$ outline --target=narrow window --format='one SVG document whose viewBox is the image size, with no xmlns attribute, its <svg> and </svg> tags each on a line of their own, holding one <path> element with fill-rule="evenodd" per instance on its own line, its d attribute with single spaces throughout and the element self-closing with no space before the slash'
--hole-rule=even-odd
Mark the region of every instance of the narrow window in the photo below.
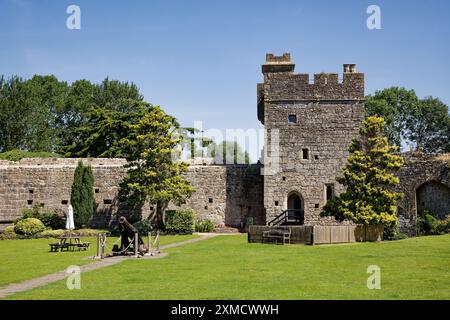
<svg viewBox="0 0 450 320">
<path fill-rule="evenodd" d="M 213 198 L 209 198 L 209 203 L 213 203 Z"/>
<path fill-rule="evenodd" d="M 282 177 L 282 180 L 285 181 L 286 181 L 286 177 Z"/>
<path fill-rule="evenodd" d="M 279 202 L 277 201 L 275 201 L 275 206 L 278 206 Z"/>
<path fill-rule="evenodd" d="M 68 204 L 68 200 L 62 200 L 61 203 L 63 205 L 67 205 Z"/>
<path fill-rule="evenodd" d="M 33 200 L 27 200 L 27 204 L 30 205 L 34 204 L 33 203 Z"/>
<path fill-rule="evenodd" d="M 34 193 L 34 190 L 33 189 L 29 189 L 29 193 L 32 194 Z"/>
<path fill-rule="evenodd" d="M 95 190 L 95 193 L 99 193 L 100 191 L 97 187 Z"/>
<path fill-rule="evenodd" d="M 319 208 L 319 204 L 315 204 L 315 208 Z"/>
<path fill-rule="evenodd" d="M 334 198 L 334 185 L 332 184 L 328 184 L 330 185 L 326 185 L 326 201 L 328 201 Z"/>
<path fill-rule="evenodd" d="M 289 123 L 293 123 L 293 124 L 297 123 L 297 116 L 294 114 L 292 114 L 288 116 L 288 119 Z"/>
<path fill-rule="evenodd" d="M 318 155 L 314 155 L 314 159 L 317 160 L 319 159 Z"/>
<path fill-rule="evenodd" d="M 104 199 L 103 203 L 104 201 L 104 204 L 112 204 L 112 200 L 110 199 Z"/>
<path fill-rule="evenodd" d="M 305 159 L 309 159 L 309 150 L 307 148 L 303 148 L 305 149 L 302 149 L 302 158 Z"/>
</svg>

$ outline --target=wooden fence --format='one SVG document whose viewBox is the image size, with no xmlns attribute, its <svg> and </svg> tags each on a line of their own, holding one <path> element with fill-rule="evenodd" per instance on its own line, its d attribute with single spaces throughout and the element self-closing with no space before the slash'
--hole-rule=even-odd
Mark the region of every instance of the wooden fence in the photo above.
<svg viewBox="0 0 450 320">
<path fill-rule="evenodd" d="M 281 228 L 291 230 L 291 243 L 295 243 L 310 244 L 314 245 L 319 244 L 324 244 L 347 243 L 369 241 L 383 241 L 383 226 L 379 225 L 370 226 L 358 225 L 336 226 L 271 226 L 253 225 L 249 227 L 248 236 L 248 243 L 262 243 L 262 235 L 264 231 Z"/>
</svg>

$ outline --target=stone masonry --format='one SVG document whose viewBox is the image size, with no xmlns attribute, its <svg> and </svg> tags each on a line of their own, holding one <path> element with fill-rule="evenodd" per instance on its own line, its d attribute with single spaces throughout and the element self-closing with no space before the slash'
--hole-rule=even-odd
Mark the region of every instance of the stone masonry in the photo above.
<svg viewBox="0 0 450 320">
<path fill-rule="evenodd" d="M 264 83 L 258 84 L 258 119 L 265 125 L 266 133 L 264 160 L 265 169 L 264 182 L 264 205 L 268 222 L 286 209 L 304 209 L 304 224 L 335 224 L 334 219 L 320 218 L 321 209 L 326 202 L 327 190 L 333 197 L 344 190 L 334 179 L 340 174 L 348 155 L 347 149 L 351 141 L 358 133 L 358 129 L 364 118 L 364 74 L 355 72 L 355 65 L 344 65 L 343 81 L 339 81 L 337 73 L 325 73 L 315 74 L 313 83 L 310 83 L 309 74 L 296 74 L 289 54 L 275 56 L 268 54 L 262 69 L 264 76 Z M 288 199 L 294 194 L 300 198 L 296 208 L 290 207 Z"/>
<path fill-rule="evenodd" d="M 344 188 L 336 182 L 335 178 L 341 175 L 348 155 L 348 146 L 357 133 L 364 118 L 364 74 L 356 72 L 355 65 L 349 64 L 344 65 L 343 81 L 336 73 L 316 73 L 312 82 L 307 74 L 296 74 L 289 53 L 278 57 L 268 53 L 262 69 L 265 81 L 257 86 L 257 113 L 266 130 L 263 164 L 241 165 L 216 165 L 204 160 L 192 163 L 186 176 L 197 191 L 180 207 L 195 209 L 198 219 L 209 218 L 218 226 L 242 227 L 250 217 L 256 225 L 265 225 L 286 209 L 297 209 L 303 213 L 305 225 L 325 225 L 338 224 L 333 218 L 320 218 L 321 209 L 328 199 L 342 192 Z M 38 205 L 46 209 L 65 212 L 69 201 L 75 168 L 79 159 L 48 158 L 44 159 L 23 159 L 17 162 L 0 161 L 0 230 L 21 216 L 22 209 Z M 401 183 L 397 189 L 405 195 L 397 207 L 401 231 L 414 235 L 418 215 L 428 209 L 443 218 L 450 214 L 450 155 L 432 156 L 405 154 L 406 163 L 398 174 Z M 151 215 L 156 207 L 146 204 L 136 210 L 130 211 L 118 202 L 117 197 L 120 183 L 126 172 L 124 159 L 81 159 L 93 167 L 96 210 L 91 225 L 106 228 L 117 221 L 117 215 L 138 215 L 144 217 Z"/>
</svg>

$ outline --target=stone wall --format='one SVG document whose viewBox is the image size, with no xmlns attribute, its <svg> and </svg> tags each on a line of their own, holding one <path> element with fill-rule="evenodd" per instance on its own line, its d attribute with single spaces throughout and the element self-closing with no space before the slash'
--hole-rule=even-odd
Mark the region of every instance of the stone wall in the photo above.
<svg viewBox="0 0 450 320">
<path fill-rule="evenodd" d="M 335 178 L 340 175 L 348 155 L 348 147 L 354 137 L 358 135 L 358 130 L 364 119 L 364 74 L 353 71 L 344 73 L 344 81 L 339 83 L 337 74 L 315 74 L 313 84 L 309 84 L 309 76 L 304 74 L 293 74 L 294 68 L 287 53 L 279 58 L 268 54 L 266 63 L 263 67 L 264 83 L 258 85 L 258 116 L 266 130 L 266 138 L 264 160 L 265 169 L 264 184 L 264 203 L 268 222 L 288 207 L 288 197 L 294 193 L 301 197 L 305 218 L 305 224 L 338 224 L 333 218 L 320 218 L 320 212 L 326 201 L 326 189 L 328 185 L 336 196 L 343 191 L 343 187 L 335 182 Z M 289 117 L 294 117 L 296 121 L 291 122 Z"/>
<path fill-rule="evenodd" d="M 255 223 L 265 223 L 264 219 L 262 201 L 262 178 L 259 174 L 260 166 L 256 165 L 238 165 L 234 166 L 212 165 L 192 165 L 186 176 L 197 190 L 183 207 L 189 207 L 196 210 L 199 218 L 208 218 L 213 220 L 216 225 L 240 226 L 243 217 L 250 215 L 254 217 Z M 50 159 L 23 159 L 17 162 L 0 161 L 0 225 L 6 226 L 21 216 L 22 209 L 39 205 L 47 209 L 65 212 L 69 201 L 74 172 L 79 159 L 70 159 L 52 158 Z M 126 172 L 124 166 L 127 162 L 123 159 L 82 159 L 85 164 L 91 164 L 94 176 L 94 189 L 96 205 L 96 211 L 91 224 L 98 227 L 108 226 L 116 221 L 116 213 L 127 215 L 135 213 L 146 217 L 154 211 L 154 206 L 147 204 L 133 212 L 122 206 L 117 199 L 119 184 Z"/>
<path fill-rule="evenodd" d="M 421 214 L 426 208 L 440 215 L 440 218 L 450 214 L 450 175 L 449 164 L 450 156 L 449 154 L 438 156 L 427 156 L 419 154 L 408 153 L 404 155 L 405 161 L 405 165 L 399 170 L 398 175 L 400 179 L 400 184 L 398 190 L 404 193 L 404 198 L 399 202 L 397 214 L 399 218 L 401 231 L 410 235 L 415 235 L 416 231 L 415 229 L 416 225 L 417 213 Z"/>
</svg>

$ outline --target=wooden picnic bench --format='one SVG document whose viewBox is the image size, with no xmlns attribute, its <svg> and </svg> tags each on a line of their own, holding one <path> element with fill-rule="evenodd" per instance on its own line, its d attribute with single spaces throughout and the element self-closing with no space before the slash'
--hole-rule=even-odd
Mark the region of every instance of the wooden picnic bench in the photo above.
<svg viewBox="0 0 450 320">
<path fill-rule="evenodd" d="M 262 238 L 262 242 L 269 242 L 267 241 L 278 243 L 279 240 L 283 245 L 287 243 L 288 244 L 290 244 L 291 230 L 290 228 L 272 228 L 272 229 L 265 231 L 263 231 Z"/>
<path fill-rule="evenodd" d="M 82 242 L 78 236 L 70 236 L 68 237 L 62 237 L 60 238 L 60 242 L 56 243 L 52 243 L 48 245 L 50 245 L 50 251 L 53 252 L 57 252 L 66 250 L 67 251 L 75 251 L 76 248 L 79 251 L 83 250 L 87 250 L 89 248 L 90 244 L 89 242 Z"/>
</svg>

